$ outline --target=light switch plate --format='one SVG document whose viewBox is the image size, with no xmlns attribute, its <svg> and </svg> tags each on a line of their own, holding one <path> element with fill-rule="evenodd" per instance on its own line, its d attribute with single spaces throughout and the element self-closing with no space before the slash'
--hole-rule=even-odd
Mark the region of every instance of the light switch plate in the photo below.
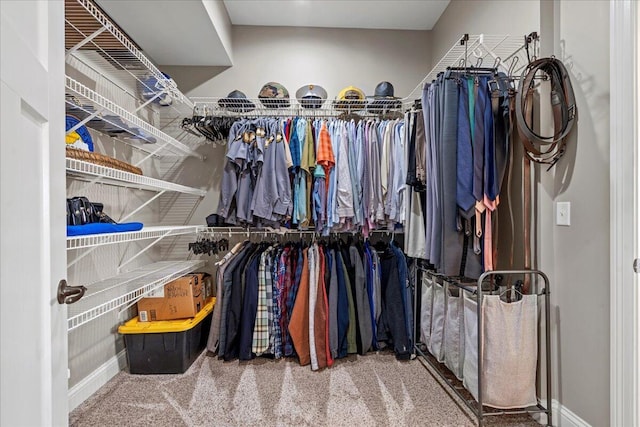
<svg viewBox="0 0 640 427">
<path fill-rule="evenodd" d="M 570 202 L 556 202 L 556 225 L 563 226 L 570 226 Z"/>
</svg>

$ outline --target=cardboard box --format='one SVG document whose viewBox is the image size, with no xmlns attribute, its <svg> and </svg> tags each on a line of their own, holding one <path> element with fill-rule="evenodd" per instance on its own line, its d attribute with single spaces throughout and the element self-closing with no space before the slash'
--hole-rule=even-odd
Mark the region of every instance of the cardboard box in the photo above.
<svg viewBox="0 0 640 427">
<path fill-rule="evenodd" d="M 161 296 L 157 295 L 140 299 L 137 304 L 139 320 L 144 322 L 148 321 L 180 319 L 194 317 L 205 306 L 205 298 L 202 278 L 198 275 L 186 275 L 166 284 L 164 288 Z"/>
</svg>

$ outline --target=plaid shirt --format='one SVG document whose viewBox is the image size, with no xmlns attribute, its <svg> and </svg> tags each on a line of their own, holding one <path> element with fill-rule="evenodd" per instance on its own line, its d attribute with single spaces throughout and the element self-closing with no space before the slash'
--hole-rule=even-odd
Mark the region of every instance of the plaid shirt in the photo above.
<svg viewBox="0 0 640 427">
<path fill-rule="evenodd" d="M 267 295 L 266 291 L 267 285 L 266 272 L 268 271 L 266 268 L 266 259 L 268 256 L 271 249 L 266 249 L 260 256 L 258 271 L 258 295 L 256 316 L 253 329 L 252 352 L 259 356 L 268 349 L 269 335 L 267 307 Z"/>
</svg>

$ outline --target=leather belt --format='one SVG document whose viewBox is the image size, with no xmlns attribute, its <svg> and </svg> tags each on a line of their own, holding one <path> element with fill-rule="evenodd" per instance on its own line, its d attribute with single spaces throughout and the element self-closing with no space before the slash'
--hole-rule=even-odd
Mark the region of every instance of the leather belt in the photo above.
<svg viewBox="0 0 640 427">
<path fill-rule="evenodd" d="M 548 164 L 550 169 L 565 153 L 566 138 L 571 131 L 577 117 L 577 108 L 574 94 L 569 75 L 563 63 L 554 57 L 538 59 L 532 62 L 526 67 L 521 76 L 519 88 L 516 97 L 516 113 L 518 128 L 525 150 L 525 155 L 532 161 L 539 163 Z M 531 109 L 532 96 L 530 96 L 535 90 L 534 86 L 535 76 L 540 70 L 549 78 L 551 85 L 550 101 L 553 113 L 554 125 L 554 134 L 550 136 L 543 136 L 535 132 L 525 116 L 526 112 Z"/>
</svg>

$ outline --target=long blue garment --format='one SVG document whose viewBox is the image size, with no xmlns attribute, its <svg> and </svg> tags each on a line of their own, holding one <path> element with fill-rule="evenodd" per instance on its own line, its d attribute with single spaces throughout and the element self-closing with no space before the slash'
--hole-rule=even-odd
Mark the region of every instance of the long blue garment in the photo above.
<svg viewBox="0 0 640 427">
<path fill-rule="evenodd" d="M 413 309 L 412 305 L 413 301 L 413 296 L 409 282 L 408 269 L 406 258 L 404 254 L 395 241 L 394 241 L 390 243 L 390 245 L 396 257 L 398 265 L 399 283 L 400 281 L 402 301 L 404 309 L 406 330 L 408 335 L 407 339 L 411 347 L 413 344 Z"/>
<path fill-rule="evenodd" d="M 346 357 L 348 352 L 347 331 L 349 327 L 349 308 L 346 284 L 346 282 L 343 269 L 339 267 L 344 263 L 339 249 L 334 250 L 335 260 L 338 282 L 338 303 L 337 310 L 338 332 L 338 358 Z"/>
<path fill-rule="evenodd" d="M 253 358 L 252 353 L 252 344 L 253 332 L 257 310 L 258 290 L 258 271 L 260 256 L 263 253 L 261 248 L 252 257 L 246 269 L 245 276 L 245 285 L 242 306 L 242 314 L 240 320 L 238 339 L 238 347 L 239 351 L 238 355 L 240 360 L 250 360 Z"/>
<path fill-rule="evenodd" d="M 371 249 L 368 241 L 366 241 L 364 246 L 365 258 L 366 288 L 369 299 L 370 313 L 370 319 L 372 326 L 372 345 L 374 349 L 378 350 L 377 339 L 377 327 L 375 315 L 375 303 L 374 276 L 376 272 L 374 266 L 373 258 L 371 253 Z"/>
</svg>

